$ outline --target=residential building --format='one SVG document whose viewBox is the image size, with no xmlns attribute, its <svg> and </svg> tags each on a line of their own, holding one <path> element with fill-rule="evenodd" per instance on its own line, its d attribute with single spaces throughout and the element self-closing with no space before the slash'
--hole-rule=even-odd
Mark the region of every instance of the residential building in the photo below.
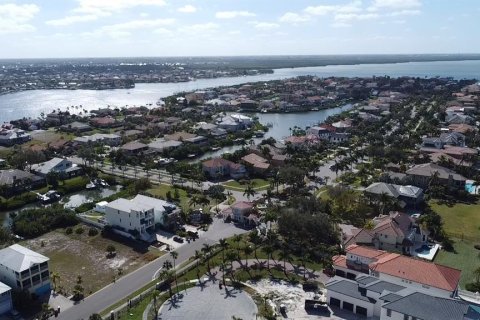
<svg viewBox="0 0 480 320">
<path fill-rule="evenodd" d="M 160 153 L 167 150 L 174 149 L 182 145 L 184 143 L 180 141 L 170 140 L 161 139 L 157 139 L 155 140 L 149 144 L 148 143 L 149 150 Z"/>
<path fill-rule="evenodd" d="M 20 245 L 16 244 L 0 250 L 0 281 L 6 284 L 17 291 L 27 291 L 38 296 L 41 296 L 50 292 L 50 283 L 49 258 Z"/>
<path fill-rule="evenodd" d="M 154 221 L 155 225 L 159 224 L 160 225 L 167 228 L 172 226 L 178 221 L 179 217 L 180 210 L 176 206 L 176 205 L 161 199 L 159 199 L 142 195 L 138 195 L 130 201 L 137 203 L 141 206 L 149 206 L 153 207 L 154 211 Z"/>
<path fill-rule="evenodd" d="M 42 163 L 32 165 L 31 171 L 39 175 L 44 177 L 51 173 L 56 173 L 60 176 L 66 178 L 70 178 L 79 175 L 83 173 L 83 169 L 79 166 L 71 161 L 65 158 L 54 158 L 50 160 Z"/>
<path fill-rule="evenodd" d="M 23 130 L 16 128 L 12 129 L 8 129 L 2 128 L 0 131 L 0 146 L 4 146 L 9 147 L 17 144 L 21 144 L 27 142 L 31 140 L 31 136 Z"/>
<path fill-rule="evenodd" d="M 423 138 L 422 147 L 427 148 L 432 148 L 441 149 L 445 147 L 445 145 L 456 146 L 461 147 L 465 147 L 465 137 L 463 134 L 456 132 L 450 132 L 446 133 L 442 133 L 439 137 Z"/>
<path fill-rule="evenodd" d="M 106 116 L 104 117 L 99 117 L 91 118 L 90 121 L 91 124 L 96 127 L 105 128 L 110 128 L 118 126 L 122 125 L 121 124 L 121 122 L 117 122 L 116 119 L 110 116 Z"/>
<path fill-rule="evenodd" d="M 12 288 L 7 285 L 1 282 L 0 283 L 0 315 L 1 315 L 5 314 L 9 312 L 13 309 L 12 294 L 11 295 Z"/>
<path fill-rule="evenodd" d="M 123 145 L 120 149 L 126 153 L 130 155 L 137 155 L 141 154 L 145 152 L 149 149 L 148 145 L 142 143 L 137 141 L 133 141 Z"/>
<path fill-rule="evenodd" d="M 192 138 L 194 138 L 198 135 L 182 131 L 183 132 L 176 132 L 172 134 L 163 136 L 165 137 L 163 138 L 168 141 L 185 141 Z"/>
<path fill-rule="evenodd" d="M 467 179 L 461 175 L 452 170 L 438 165 L 433 163 L 427 163 L 423 164 L 417 165 L 410 169 L 406 171 L 407 176 L 411 181 L 413 185 L 424 188 L 429 186 L 432 179 L 437 179 L 438 183 L 446 186 L 452 188 L 464 189 L 465 183 Z"/>
<path fill-rule="evenodd" d="M 109 203 L 105 207 L 105 218 L 108 224 L 115 229 L 128 233 L 134 237 L 138 237 L 143 240 L 148 241 L 152 238 L 151 233 L 154 229 L 154 208 L 152 205 L 144 204 L 122 198 L 116 200 Z"/>
<path fill-rule="evenodd" d="M 244 166 L 222 158 L 215 158 L 202 162 L 202 168 L 203 172 L 207 174 L 214 179 L 229 176 L 234 179 L 240 179 L 246 176 L 247 174 L 246 170 Z"/>
<path fill-rule="evenodd" d="M 394 199 L 398 200 L 398 204 L 403 208 L 408 207 L 415 207 L 423 202 L 423 189 L 414 186 L 408 185 L 402 186 L 404 185 L 391 184 L 380 182 L 372 183 L 372 184 L 365 188 L 364 193 L 370 197 L 378 200 L 382 195 L 386 195 Z"/>
<path fill-rule="evenodd" d="M 24 192 L 24 191 L 33 189 L 40 188 L 46 185 L 46 181 L 45 178 L 28 172 L 16 169 L 10 169 L 6 170 L 0 170 L 0 186 L 4 186 L 2 191 L 3 195 L 10 196 L 14 194 Z"/>
<path fill-rule="evenodd" d="M 262 174 L 269 170 L 270 169 L 270 165 L 267 159 L 264 158 L 254 153 L 251 153 L 247 155 L 241 158 L 241 159 L 247 166 L 251 166 L 251 167 L 255 173 Z"/>
<path fill-rule="evenodd" d="M 69 132 L 84 132 L 92 130 L 92 128 L 89 124 L 81 122 L 76 121 L 74 122 L 60 126 L 61 130 Z"/>
<path fill-rule="evenodd" d="M 103 144 L 111 146 L 117 146 L 121 144 L 121 136 L 116 134 L 104 134 L 98 133 L 88 136 L 77 137 L 73 140 L 80 144 Z"/>
<path fill-rule="evenodd" d="M 230 207 L 231 211 L 231 216 L 232 220 L 245 225 L 254 225 L 258 224 L 259 219 L 258 218 L 254 211 L 254 204 L 251 202 L 242 201 L 238 201 Z"/>
</svg>

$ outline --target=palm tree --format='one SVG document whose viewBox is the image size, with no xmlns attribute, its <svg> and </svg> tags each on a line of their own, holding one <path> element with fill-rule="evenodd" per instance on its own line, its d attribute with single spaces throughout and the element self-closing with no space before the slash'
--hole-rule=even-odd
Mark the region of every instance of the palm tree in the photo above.
<svg viewBox="0 0 480 320">
<path fill-rule="evenodd" d="M 253 184 L 250 180 L 247 185 L 244 191 L 243 195 L 246 196 L 249 201 L 250 201 L 250 197 L 254 197 L 257 193 L 254 188 L 253 185 Z"/>
<path fill-rule="evenodd" d="M 160 296 L 160 292 L 158 290 L 154 290 L 153 294 L 152 292 L 153 303 L 153 307 L 156 318 L 155 316 L 155 319 L 159 318 L 158 317 L 158 311 L 160 311 L 156 308 L 158 308 L 157 303 L 158 299 Z"/>
<path fill-rule="evenodd" d="M 204 243 L 202 249 L 200 249 L 204 252 L 205 256 L 205 257 L 207 264 L 208 273 L 210 273 L 210 254 L 212 251 L 212 246 L 207 243 Z"/>
<path fill-rule="evenodd" d="M 236 260 L 238 260 L 238 256 L 236 252 L 232 250 L 228 250 L 226 254 L 226 259 L 230 262 L 230 266 L 233 272 L 233 262 Z"/>
<path fill-rule="evenodd" d="M 284 267 L 284 272 L 286 276 L 287 274 L 286 262 L 290 260 L 291 256 L 289 248 L 285 242 L 283 245 L 283 249 L 284 250 L 280 251 L 279 256 L 283 261 Z"/>
<path fill-rule="evenodd" d="M 59 284 L 60 280 L 60 276 L 58 272 L 51 272 L 51 282 L 52 282 L 54 287 L 53 290 L 55 292 L 56 292 L 58 284 Z"/>
<path fill-rule="evenodd" d="M 178 287 L 177 278 L 177 274 L 175 268 L 176 270 L 176 260 L 178 257 L 178 253 L 175 251 L 171 251 L 170 254 L 173 260 L 173 265 L 175 281 L 175 284 L 177 288 L 177 294 L 178 292 Z"/>
<path fill-rule="evenodd" d="M 189 202 L 189 206 L 192 208 L 193 208 L 200 204 L 200 201 L 199 196 L 195 195 L 193 196 L 192 196 Z"/>
<path fill-rule="evenodd" d="M 173 274 L 170 270 L 166 269 L 165 269 L 161 271 L 159 275 L 159 279 L 168 283 L 169 295 L 171 298 L 173 294 L 171 287 L 171 283 L 173 280 Z"/>
<path fill-rule="evenodd" d="M 225 238 L 224 240 L 223 238 L 219 240 L 219 246 L 221 247 L 222 251 L 222 261 L 224 265 L 225 263 L 225 251 L 228 247 L 229 245 Z"/>
<path fill-rule="evenodd" d="M 197 277 L 198 280 L 200 280 L 200 275 L 199 264 L 202 258 L 203 258 L 203 254 L 200 251 L 196 250 L 195 251 L 194 258 L 196 261 Z"/>
<path fill-rule="evenodd" d="M 243 249 L 243 251 L 245 255 L 245 268 L 248 268 L 248 262 L 249 258 L 253 251 L 252 247 L 250 245 L 246 245 Z"/>
<path fill-rule="evenodd" d="M 233 240 L 236 244 L 237 253 L 240 257 L 240 243 L 242 240 L 242 236 L 240 235 L 235 234 L 233 237 Z"/>
<path fill-rule="evenodd" d="M 249 240 L 254 246 L 253 251 L 254 249 L 254 256 L 257 261 L 258 264 L 259 262 L 259 260 L 257 255 L 257 251 L 258 247 L 262 241 L 259 235 L 257 230 L 253 230 L 249 235 Z"/>
<path fill-rule="evenodd" d="M 269 245 L 265 245 L 267 246 L 262 247 L 262 249 L 267 255 L 267 267 L 269 271 L 270 269 L 270 260 L 271 256 L 274 251 L 273 247 Z"/>
</svg>

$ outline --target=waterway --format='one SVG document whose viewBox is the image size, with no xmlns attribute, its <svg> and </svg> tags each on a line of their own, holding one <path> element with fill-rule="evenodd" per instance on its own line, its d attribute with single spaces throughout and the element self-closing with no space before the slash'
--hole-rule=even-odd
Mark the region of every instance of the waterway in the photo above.
<svg viewBox="0 0 480 320">
<path fill-rule="evenodd" d="M 275 80 L 307 75 L 322 77 L 336 76 L 351 77 L 363 77 L 387 75 L 393 77 L 407 76 L 422 77 L 451 77 L 457 79 L 471 78 L 480 79 L 480 60 L 470 60 L 468 61 L 422 62 L 387 64 L 339 65 L 316 67 L 281 69 L 276 69 L 273 74 L 229 78 L 201 79 L 192 82 L 170 83 L 136 84 L 136 88 L 130 89 L 106 90 L 101 91 L 95 90 L 33 90 L 0 96 L 0 122 L 8 121 L 22 117 L 33 118 L 38 117 L 42 112 L 47 113 L 59 108 L 63 110 L 72 106 L 83 106 L 78 109 L 70 109 L 78 112 L 83 109 L 90 110 L 109 106 L 137 106 L 142 105 L 146 106 L 153 105 L 160 99 L 176 93 L 216 87 L 236 85 L 251 82 Z M 301 122 L 296 124 L 302 126 Z"/>
</svg>

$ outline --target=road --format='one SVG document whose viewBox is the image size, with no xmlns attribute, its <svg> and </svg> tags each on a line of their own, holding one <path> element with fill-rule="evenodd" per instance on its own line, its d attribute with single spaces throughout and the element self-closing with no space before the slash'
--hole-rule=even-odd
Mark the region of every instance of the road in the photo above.
<svg viewBox="0 0 480 320">
<path fill-rule="evenodd" d="M 91 314 L 100 312 L 106 309 L 110 306 L 123 299 L 152 281 L 152 277 L 162 266 L 165 260 L 171 260 L 170 256 L 167 254 L 131 273 L 121 278 L 114 283 L 89 296 L 79 303 L 61 313 L 57 319 L 62 320 L 78 320 L 82 319 L 86 320 Z M 222 238 L 227 238 L 237 234 L 245 233 L 247 231 L 236 227 L 232 224 L 223 223 L 223 220 L 215 218 L 213 223 L 207 232 L 194 242 L 187 243 L 176 250 L 178 257 L 175 264 L 179 265 L 186 261 L 193 256 L 196 250 L 201 250 L 204 243 L 213 244 Z"/>
</svg>

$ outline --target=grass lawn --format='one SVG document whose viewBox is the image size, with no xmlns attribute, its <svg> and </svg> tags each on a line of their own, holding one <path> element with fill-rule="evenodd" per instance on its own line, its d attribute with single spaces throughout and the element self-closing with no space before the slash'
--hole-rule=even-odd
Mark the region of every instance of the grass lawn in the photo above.
<svg viewBox="0 0 480 320">
<path fill-rule="evenodd" d="M 240 182 L 233 180 L 234 181 L 229 181 L 222 184 L 228 189 L 239 191 L 244 191 L 247 186 L 247 184 L 241 184 Z M 271 184 L 267 181 L 263 179 L 253 179 L 249 181 L 251 181 L 255 190 L 259 191 L 268 189 L 269 185 Z"/>
<path fill-rule="evenodd" d="M 457 239 L 453 239 L 455 242 L 454 247 L 456 252 L 448 252 L 444 250 L 440 250 L 435 259 L 435 262 L 441 264 L 462 270 L 462 273 L 460 283 L 460 288 L 465 288 L 465 284 L 473 281 L 474 277 L 473 272 L 476 268 L 480 267 L 480 252 L 473 247 L 474 243 L 467 241 L 462 241 Z"/>
<path fill-rule="evenodd" d="M 147 190 L 146 192 L 154 196 L 160 197 L 164 199 L 167 199 L 167 194 L 169 190 L 173 198 L 175 193 L 173 187 L 168 185 L 162 184 L 159 185 L 157 185 L 152 188 Z M 186 191 L 182 189 L 178 188 L 177 188 L 179 196 L 179 204 L 181 208 L 188 211 L 190 198 Z"/>
<path fill-rule="evenodd" d="M 445 204 L 440 204 L 435 201 L 431 201 L 430 204 L 431 208 L 441 216 L 444 223 L 444 230 L 453 238 L 479 242 L 480 240 L 480 204 L 456 204 L 452 206 L 449 206 Z"/>
<path fill-rule="evenodd" d="M 127 242 L 122 239 L 112 239 L 106 238 L 99 234 L 95 236 L 88 236 L 88 226 L 81 224 L 73 228 L 74 230 L 80 227 L 84 229 L 84 234 L 76 234 L 75 231 L 70 235 L 66 235 L 64 229 L 59 229 L 46 234 L 35 239 L 24 241 L 26 242 L 21 244 L 50 258 L 50 272 L 57 272 L 60 276 L 60 282 L 58 286 L 63 288 L 67 296 L 72 294 L 73 288 L 78 275 L 82 276 L 85 294 L 88 295 L 111 283 L 116 275 L 117 278 L 120 267 L 124 275 L 131 272 L 162 255 L 161 251 L 155 250 L 150 250 L 146 247 L 141 247 L 131 242 Z M 117 249 L 117 255 L 113 258 L 106 258 L 106 247 L 111 244 Z"/>
</svg>

